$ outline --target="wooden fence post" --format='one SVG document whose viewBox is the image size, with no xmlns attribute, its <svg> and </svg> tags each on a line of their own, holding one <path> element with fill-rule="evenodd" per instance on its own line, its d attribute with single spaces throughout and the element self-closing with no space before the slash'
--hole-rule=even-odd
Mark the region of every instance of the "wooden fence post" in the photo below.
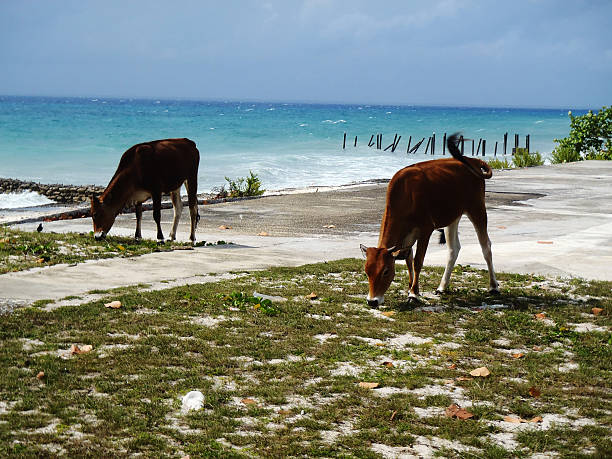
<svg viewBox="0 0 612 459">
<path fill-rule="evenodd" d="M 530 151 L 530 135 L 528 135 L 530 134 L 526 135 L 526 145 L 527 153 L 531 152 Z"/>
<path fill-rule="evenodd" d="M 476 155 L 477 157 L 480 151 L 480 147 L 482 142 L 482 138 L 480 138 L 479 141 L 478 147 L 476 151 Z"/>
<path fill-rule="evenodd" d="M 508 135 L 507 131 L 504 135 L 504 150 L 503 154 L 506 155 L 507 153 L 507 141 Z"/>
<path fill-rule="evenodd" d="M 435 133 L 433 133 L 432 136 L 432 141 L 431 154 L 434 155 L 435 155 Z"/>
<path fill-rule="evenodd" d="M 344 133 L 343 142 L 343 147 L 341 148 L 345 149 L 346 141 L 346 132 Z"/>
<path fill-rule="evenodd" d="M 406 153 L 408 154 L 410 150 L 411 138 L 411 136 L 409 136 L 409 139 L 407 148 Z"/>
<path fill-rule="evenodd" d="M 483 158 L 485 156 L 486 146 L 486 141 L 487 140 L 483 139 L 482 144 L 482 154 Z"/>
<path fill-rule="evenodd" d="M 513 151 L 513 154 L 518 153 L 519 138 L 519 134 L 515 134 L 515 147 Z"/>
<path fill-rule="evenodd" d="M 374 143 L 373 141 L 374 135 L 371 135 L 370 141 L 368 143 L 368 147 L 371 147 Z"/>
<path fill-rule="evenodd" d="M 401 137 L 401 135 L 399 135 L 393 145 L 392 148 L 391 152 L 393 153 L 396 149 L 399 144 Z"/>
<path fill-rule="evenodd" d="M 355 136 L 354 143 L 354 147 L 358 146 L 357 145 L 357 136 Z"/>
<path fill-rule="evenodd" d="M 446 145 L 446 133 L 444 133 L 443 140 L 443 155 L 445 155 Z"/>
<path fill-rule="evenodd" d="M 461 151 L 462 156 L 464 153 L 464 139 L 463 134 L 461 137 L 460 135 Z"/>
<path fill-rule="evenodd" d="M 498 142 L 497 140 L 495 144 L 494 156 L 496 156 L 497 152 Z"/>
</svg>

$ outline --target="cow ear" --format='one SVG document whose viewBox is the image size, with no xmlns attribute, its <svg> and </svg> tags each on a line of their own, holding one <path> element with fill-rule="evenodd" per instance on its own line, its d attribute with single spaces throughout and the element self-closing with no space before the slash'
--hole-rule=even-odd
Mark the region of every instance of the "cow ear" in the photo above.
<svg viewBox="0 0 612 459">
<path fill-rule="evenodd" d="M 360 243 L 360 248 L 363 256 L 365 257 L 366 256 L 367 248 L 365 245 L 361 244 Z"/>
</svg>

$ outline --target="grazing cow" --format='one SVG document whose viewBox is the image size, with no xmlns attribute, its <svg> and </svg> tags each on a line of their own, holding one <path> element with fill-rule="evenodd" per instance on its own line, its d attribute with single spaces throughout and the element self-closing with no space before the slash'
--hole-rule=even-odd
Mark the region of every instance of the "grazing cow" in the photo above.
<svg viewBox="0 0 612 459">
<path fill-rule="evenodd" d="M 199 217 L 197 205 L 197 181 L 199 162 L 199 152 L 194 141 L 184 138 L 152 141 L 134 145 L 122 155 L 117 170 L 101 196 L 91 198 L 91 210 L 95 238 L 98 240 L 106 236 L 120 211 L 126 207 L 134 206 L 137 220 L 135 235 L 136 240 L 141 239 L 142 203 L 151 197 L 153 202 L 153 216 L 157 226 L 157 240 L 163 243 L 164 237 L 160 226 L 162 193 L 170 193 L 174 211 L 174 218 L 170 238 L 174 241 L 183 205 L 180 194 L 180 187 L 185 183 L 187 191 L 191 220 L 190 240 L 195 243 L 195 231 Z"/>
<path fill-rule="evenodd" d="M 448 147 L 453 158 L 433 160 L 419 163 L 403 168 L 392 177 L 387 189 L 386 206 L 381 224 L 378 247 L 360 246 L 366 257 L 365 270 L 369 281 L 368 306 L 375 307 L 383 303 L 385 294 L 395 276 L 395 259 L 405 259 L 408 267 L 410 288 L 409 301 L 415 301 L 419 295 L 419 276 L 431 234 L 435 229 L 443 228 L 448 247 L 447 265 L 437 292 L 441 293 L 447 289 L 451 273 L 459 252 L 458 225 L 462 215 L 466 213 L 475 228 L 488 268 L 490 293 L 498 293 L 498 284 L 495 277 L 492 260 L 491 244 L 487 231 L 487 216 L 485 204 L 485 180 L 493 175 L 489 165 L 480 159 L 464 157 L 457 146 L 457 133 L 448 138 Z M 412 245 L 417 242 L 416 253 L 413 258 Z"/>
</svg>

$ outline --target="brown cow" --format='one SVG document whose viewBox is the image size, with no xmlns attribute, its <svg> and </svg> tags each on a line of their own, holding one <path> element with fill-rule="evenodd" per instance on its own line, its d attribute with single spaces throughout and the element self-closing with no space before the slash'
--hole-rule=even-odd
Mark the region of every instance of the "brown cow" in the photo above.
<svg viewBox="0 0 612 459">
<path fill-rule="evenodd" d="M 180 187 L 185 183 L 187 189 L 191 220 L 190 240 L 195 243 L 195 231 L 199 217 L 197 205 L 197 179 L 199 163 L 199 152 L 194 141 L 185 138 L 159 140 L 137 144 L 128 149 L 122 156 L 114 176 L 101 196 L 91 198 L 91 212 L 96 240 L 106 236 L 120 211 L 126 207 L 134 206 L 137 220 L 135 238 L 141 239 L 142 202 L 152 197 L 153 205 L 153 216 L 157 226 L 157 240 L 163 243 L 164 237 L 160 226 L 162 193 L 170 193 L 174 211 L 174 219 L 170 237 L 174 241 L 182 209 L 182 201 L 180 195 Z"/>
<path fill-rule="evenodd" d="M 495 277 L 492 260 L 491 244 L 487 231 L 487 216 L 485 202 L 485 180 L 493 176 L 490 166 L 480 159 L 464 157 L 457 146 L 457 133 L 448 138 L 448 147 L 453 158 L 426 161 L 403 168 L 394 175 L 388 185 L 385 211 L 382 219 L 378 247 L 360 246 L 366 257 L 365 270 L 369 281 L 368 306 L 375 307 L 383 303 L 385 293 L 395 276 L 395 259 L 405 259 L 408 267 L 410 288 L 409 301 L 415 301 L 419 295 L 419 276 L 431 234 L 435 229 L 443 228 L 448 245 L 447 265 L 437 292 L 441 293 L 447 289 L 451 273 L 459 252 L 458 225 L 462 215 L 466 213 L 474 226 L 488 267 L 490 292 L 498 294 L 498 284 Z M 413 259 L 412 246 L 417 241 L 416 253 Z"/>
</svg>

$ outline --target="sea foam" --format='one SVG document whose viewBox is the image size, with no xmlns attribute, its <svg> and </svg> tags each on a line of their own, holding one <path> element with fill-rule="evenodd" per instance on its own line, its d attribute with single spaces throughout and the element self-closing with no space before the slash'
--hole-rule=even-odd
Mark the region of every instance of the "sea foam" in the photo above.
<svg viewBox="0 0 612 459">
<path fill-rule="evenodd" d="M 25 192 L 0 194 L 0 209 L 14 209 L 32 207 L 51 204 L 55 202 L 33 191 L 27 191 Z"/>
</svg>

